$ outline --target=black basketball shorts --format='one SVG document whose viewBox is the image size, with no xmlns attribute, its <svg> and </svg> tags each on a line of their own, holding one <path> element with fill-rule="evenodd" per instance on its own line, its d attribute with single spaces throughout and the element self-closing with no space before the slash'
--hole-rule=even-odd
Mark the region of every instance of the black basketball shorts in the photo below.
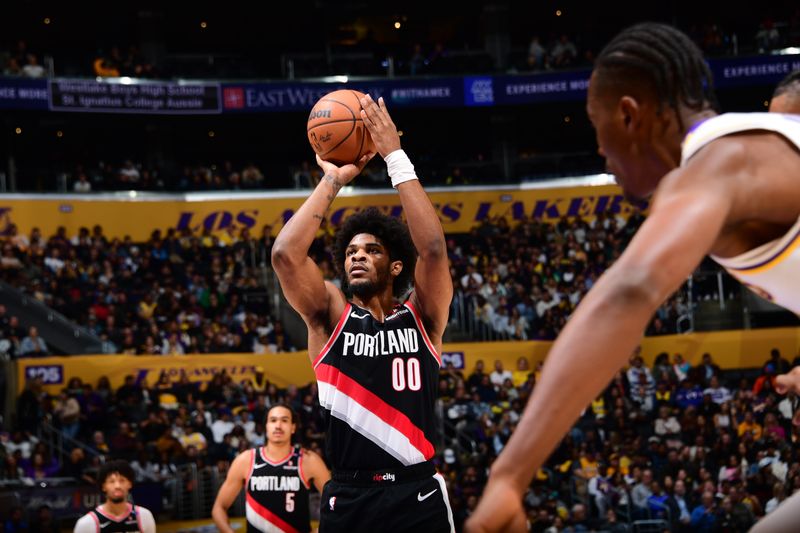
<svg viewBox="0 0 800 533">
<path fill-rule="evenodd" d="M 332 478 L 324 487 L 321 500 L 319 533 L 345 533 L 370 532 L 390 533 L 399 532 L 430 533 L 454 533 L 454 523 L 444 479 L 429 462 L 404 468 L 375 471 L 334 471 Z"/>
</svg>

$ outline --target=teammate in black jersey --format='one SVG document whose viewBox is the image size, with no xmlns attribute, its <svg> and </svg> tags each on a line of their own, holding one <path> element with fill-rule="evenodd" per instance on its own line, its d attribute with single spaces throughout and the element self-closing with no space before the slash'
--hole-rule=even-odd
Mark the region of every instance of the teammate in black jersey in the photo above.
<svg viewBox="0 0 800 533">
<path fill-rule="evenodd" d="M 337 235 L 336 260 L 349 301 L 344 292 L 325 280 L 308 252 L 321 223 L 340 189 L 352 181 L 374 154 L 365 155 L 358 163 L 339 167 L 317 158 L 325 177 L 281 231 L 273 245 L 272 262 L 288 302 L 302 316 L 308 328 L 308 348 L 318 382 L 321 406 L 328 411 L 327 453 L 334 475 L 323 491 L 320 532 L 347 531 L 454 531 L 445 483 L 430 461 L 434 454 L 434 409 L 442 336 L 447 323 L 452 291 L 444 233 L 436 212 L 401 147 L 399 135 L 382 99 L 376 103 L 368 96 L 361 100 L 361 116 L 388 168 L 388 173 L 399 195 L 408 226 L 371 208 L 349 218 Z M 405 296 L 412 283 L 414 290 L 402 303 L 396 300 Z"/>
<path fill-rule="evenodd" d="M 153 514 L 146 508 L 128 503 L 128 496 L 135 479 L 135 473 L 127 461 L 117 460 L 104 463 L 99 471 L 98 480 L 101 489 L 106 497 L 106 502 L 79 519 L 74 528 L 74 533 L 155 533 L 156 528 Z"/>
<path fill-rule="evenodd" d="M 311 481 L 320 493 L 330 477 L 330 473 L 322 459 L 315 453 L 292 445 L 291 438 L 296 430 L 295 415 L 287 405 L 278 404 L 271 407 L 267 413 L 266 428 L 267 446 L 246 451 L 238 455 L 231 465 L 224 483 L 220 489 L 212 510 L 212 517 L 220 531 L 230 533 L 234 531 L 229 524 L 228 510 L 242 489 L 246 490 L 246 515 L 248 532 L 276 533 L 306 533 L 310 531 L 310 514 L 308 496 Z"/>
</svg>

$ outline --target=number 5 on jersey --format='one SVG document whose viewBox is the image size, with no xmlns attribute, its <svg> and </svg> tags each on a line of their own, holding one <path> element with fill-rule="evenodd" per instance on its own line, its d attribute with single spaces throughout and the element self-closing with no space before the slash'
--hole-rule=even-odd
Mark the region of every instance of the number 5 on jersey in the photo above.
<svg viewBox="0 0 800 533">
<path fill-rule="evenodd" d="M 407 388 L 412 391 L 419 391 L 421 387 L 421 383 L 420 364 L 418 359 L 414 358 L 404 359 L 397 356 L 392 362 L 392 384 L 395 391 L 403 391 Z"/>
</svg>

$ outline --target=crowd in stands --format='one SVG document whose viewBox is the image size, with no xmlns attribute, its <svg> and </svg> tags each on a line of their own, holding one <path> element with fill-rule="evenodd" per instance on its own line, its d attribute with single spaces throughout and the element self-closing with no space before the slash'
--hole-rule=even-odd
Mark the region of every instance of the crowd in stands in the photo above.
<svg viewBox="0 0 800 533">
<path fill-rule="evenodd" d="M 106 238 L 101 226 L 80 229 L 78 235 L 68 235 L 63 227 L 46 239 L 37 228 L 23 236 L 12 223 L 2 243 L 0 278 L 87 328 L 113 347 L 112 352 L 131 354 L 160 354 L 285 351 L 294 349 L 281 324 L 265 313 L 267 293 L 261 268 L 269 264 L 273 229 L 266 225 L 257 239 L 248 227 L 213 233 L 207 228 L 154 231 L 148 241 L 136 243 L 129 238 Z M 627 218 L 603 212 L 590 222 L 578 216 L 550 222 L 525 217 L 510 224 L 504 216 L 486 220 L 466 234 L 449 234 L 447 242 L 454 288 L 450 325 L 475 332 L 478 339 L 534 340 L 555 338 L 583 297 L 610 264 L 619 256 L 644 218 L 636 211 Z M 30 324 L 21 324 L 0 305 L 0 350 L 14 357 L 49 354 L 47 343 Z M 648 336 L 677 333 L 691 306 L 684 291 L 679 291 L 658 310 L 647 330 Z M 326 278 L 338 284 L 336 268 L 330 261 L 335 229 L 324 223 L 310 251 Z"/>
<path fill-rule="evenodd" d="M 448 236 L 448 248 L 454 285 L 454 297 L 450 316 L 476 321 L 490 338 L 516 340 L 553 339 L 563 327 L 574 309 L 600 276 L 623 251 L 643 220 L 642 215 L 636 212 L 626 219 L 609 213 L 602 213 L 590 222 L 578 217 L 563 217 L 554 224 L 526 217 L 511 225 L 505 217 L 487 219 L 468 234 Z M 679 321 L 688 311 L 688 303 L 682 292 L 678 292 L 659 309 L 646 332 L 650 335 L 676 334 Z"/>
<path fill-rule="evenodd" d="M 3 64 L 3 75 L 12 77 L 43 78 L 47 76 L 47 71 L 42 63 L 43 59 L 40 53 L 29 48 L 27 42 L 23 40 L 18 40 L 14 46 L 4 52 L 0 51 L 0 59 Z"/>
<path fill-rule="evenodd" d="M 677 355 L 660 354 L 649 368 L 637 352 L 589 407 L 536 476 L 524 501 L 534 531 L 628 531 L 626 523 L 639 519 L 662 519 L 675 531 L 745 531 L 760 517 L 772 510 L 800 487 L 800 465 L 795 447 L 800 431 L 790 422 L 800 403 L 795 395 L 781 396 L 774 391 L 774 377 L 792 366 L 776 349 L 756 372 L 722 372 L 709 353 L 694 367 Z M 183 370 L 175 381 L 165 372 L 152 381 L 137 382 L 133 374 L 115 388 L 102 376 L 96 384 L 74 377 L 57 397 L 43 392 L 41 378 L 30 379 L 16 402 L 16 425 L 0 435 L 0 479 L 27 483 L 49 477 L 69 477 L 80 483 L 93 483 L 98 463 L 110 457 L 130 460 L 139 482 L 176 483 L 180 467 L 194 463 L 199 469 L 217 468 L 223 475 L 238 452 L 264 443 L 264 418 L 270 404 L 287 402 L 298 414 L 297 440 L 324 456 L 324 418 L 318 403 L 315 383 L 279 387 L 269 381 L 269 371 L 257 366 L 253 375 L 238 380 L 223 371 L 204 383 L 194 382 Z M 447 483 L 458 531 L 478 502 L 492 463 L 512 434 L 543 367 L 521 356 L 513 372 L 497 360 L 490 369 L 482 360 L 464 372 L 448 364 L 439 374 L 443 434 L 435 461 Z M 72 440 L 66 441 L 70 450 L 60 463 L 37 435 L 42 422 L 48 422 Z"/>
<path fill-rule="evenodd" d="M 12 225 L 5 240 L 0 265 L 1 277 L 88 328 L 112 345 L 115 352 L 130 354 L 165 354 L 293 350 L 279 323 L 262 313 L 265 291 L 251 267 L 265 264 L 269 256 L 271 228 L 264 228 L 259 240 L 252 238 L 249 228 L 213 235 L 206 229 L 198 236 L 190 230 L 155 232 L 147 243 L 134 243 L 129 239 L 106 239 L 100 226 L 82 229 L 78 236 L 67 236 L 63 228 L 46 240 L 37 229 L 30 236 L 20 235 Z M 555 338 L 584 294 L 624 248 L 643 218 L 635 212 L 628 220 L 603 214 L 589 223 L 578 217 L 553 224 L 525 218 L 512 226 L 503 218 L 488 220 L 464 235 L 452 234 L 448 240 L 455 292 L 451 316 L 454 320 L 472 320 L 483 326 L 491 338 L 522 340 Z M 24 327 L 0 305 L 1 351 L 14 357 L 50 354 L 46 340 L 39 337 L 36 327 Z M 679 319 L 687 312 L 687 303 L 679 293 L 660 308 L 646 332 L 650 335 L 676 333 Z M 335 270 L 329 261 L 333 232 L 325 227 L 311 251 L 329 279 L 335 279 Z"/>
<path fill-rule="evenodd" d="M 254 164 L 250 163 L 237 167 L 230 161 L 225 161 L 220 164 L 187 165 L 174 177 L 165 177 L 159 168 L 127 159 L 116 164 L 109 161 L 99 161 L 93 165 L 81 165 L 66 173 L 72 192 L 83 193 L 106 191 L 126 191 L 130 190 L 145 191 L 220 191 L 264 189 L 269 186 L 274 186 L 274 178 L 268 183 L 262 171 Z M 302 188 L 309 186 L 307 182 L 301 181 Z"/>
<path fill-rule="evenodd" d="M 13 224 L 2 242 L 3 249 L 0 261 L 0 278 L 88 329 L 110 345 L 112 352 L 127 354 L 162 354 L 247 352 L 264 353 L 294 350 L 279 321 L 270 318 L 262 266 L 268 263 L 272 242 L 268 226 L 257 239 L 247 228 L 212 235 L 210 230 L 171 229 L 163 234 L 157 229 L 146 242 L 135 243 L 128 237 L 107 239 L 101 226 L 82 228 L 77 235 L 68 236 L 63 227 L 47 238 L 36 228 L 29 235 L 21 235 Z M 31 356 L 49 354 L 46 340 L 39 338 L 35 327 L 25 328 L 0 305 L 0 327 L 4 352 L 12 356 Z"/>
<path fill-rule="evenodd" d="M 769 512 L 800 487 L 800 464 L 795 447 L 800 434 L 790 421 L 800 402 L 794 395 L 780 396 L 774 390 L 774 376 L 791 367 L 776 349 L 756 377 L 722 372 L 707 353 L 699 365 L 691 366 L 676 355 L 671 363 L 668 354 L 661 354 L 651 369 L 636 352 L 626 370 L 620 371 L 604 392 L 589 406 L 534 480 L 524 500 L 533 531 L 627 531 L 626 523 L 636 520 L 664 520 L 671 531 L 747 531 L 757 518 Z M 480 360 L 468 374 L 448 367 L 440 374 L 440 392 L 444 408 L 448 443 L 453 443 L 441 454 L 441 471 L 448 481 L 455 516 L 460 524 L 476 506 L 491 464 L 514 430 L 542 367 L 531 369 L 527 359 L 521 358 L 513 373 L 497 361 L 491 371 Z"/>
</svg>

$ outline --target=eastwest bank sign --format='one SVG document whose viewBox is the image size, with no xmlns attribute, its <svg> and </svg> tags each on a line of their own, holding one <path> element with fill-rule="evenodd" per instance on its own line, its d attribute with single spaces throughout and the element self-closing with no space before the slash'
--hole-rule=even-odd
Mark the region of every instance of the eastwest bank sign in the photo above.
<svg viewBox="0 0 800 533">
<path fill-rule="evenodd" d="M 370 95 L 375 100 L 381 97 L 392 107 L 413 106 L 463 106 L 463 94 L 458 80 L 435 80 L 421 81 L 384 80 L 371 82 L 354 81 L 346 84 L 316 83 L 273 83 L 223 84 L 223 111 L 231 112 L 305 111 L 311 109 L 318 100 L 330 92 L 341 89 L 354 89 Z"/>
</svg>

